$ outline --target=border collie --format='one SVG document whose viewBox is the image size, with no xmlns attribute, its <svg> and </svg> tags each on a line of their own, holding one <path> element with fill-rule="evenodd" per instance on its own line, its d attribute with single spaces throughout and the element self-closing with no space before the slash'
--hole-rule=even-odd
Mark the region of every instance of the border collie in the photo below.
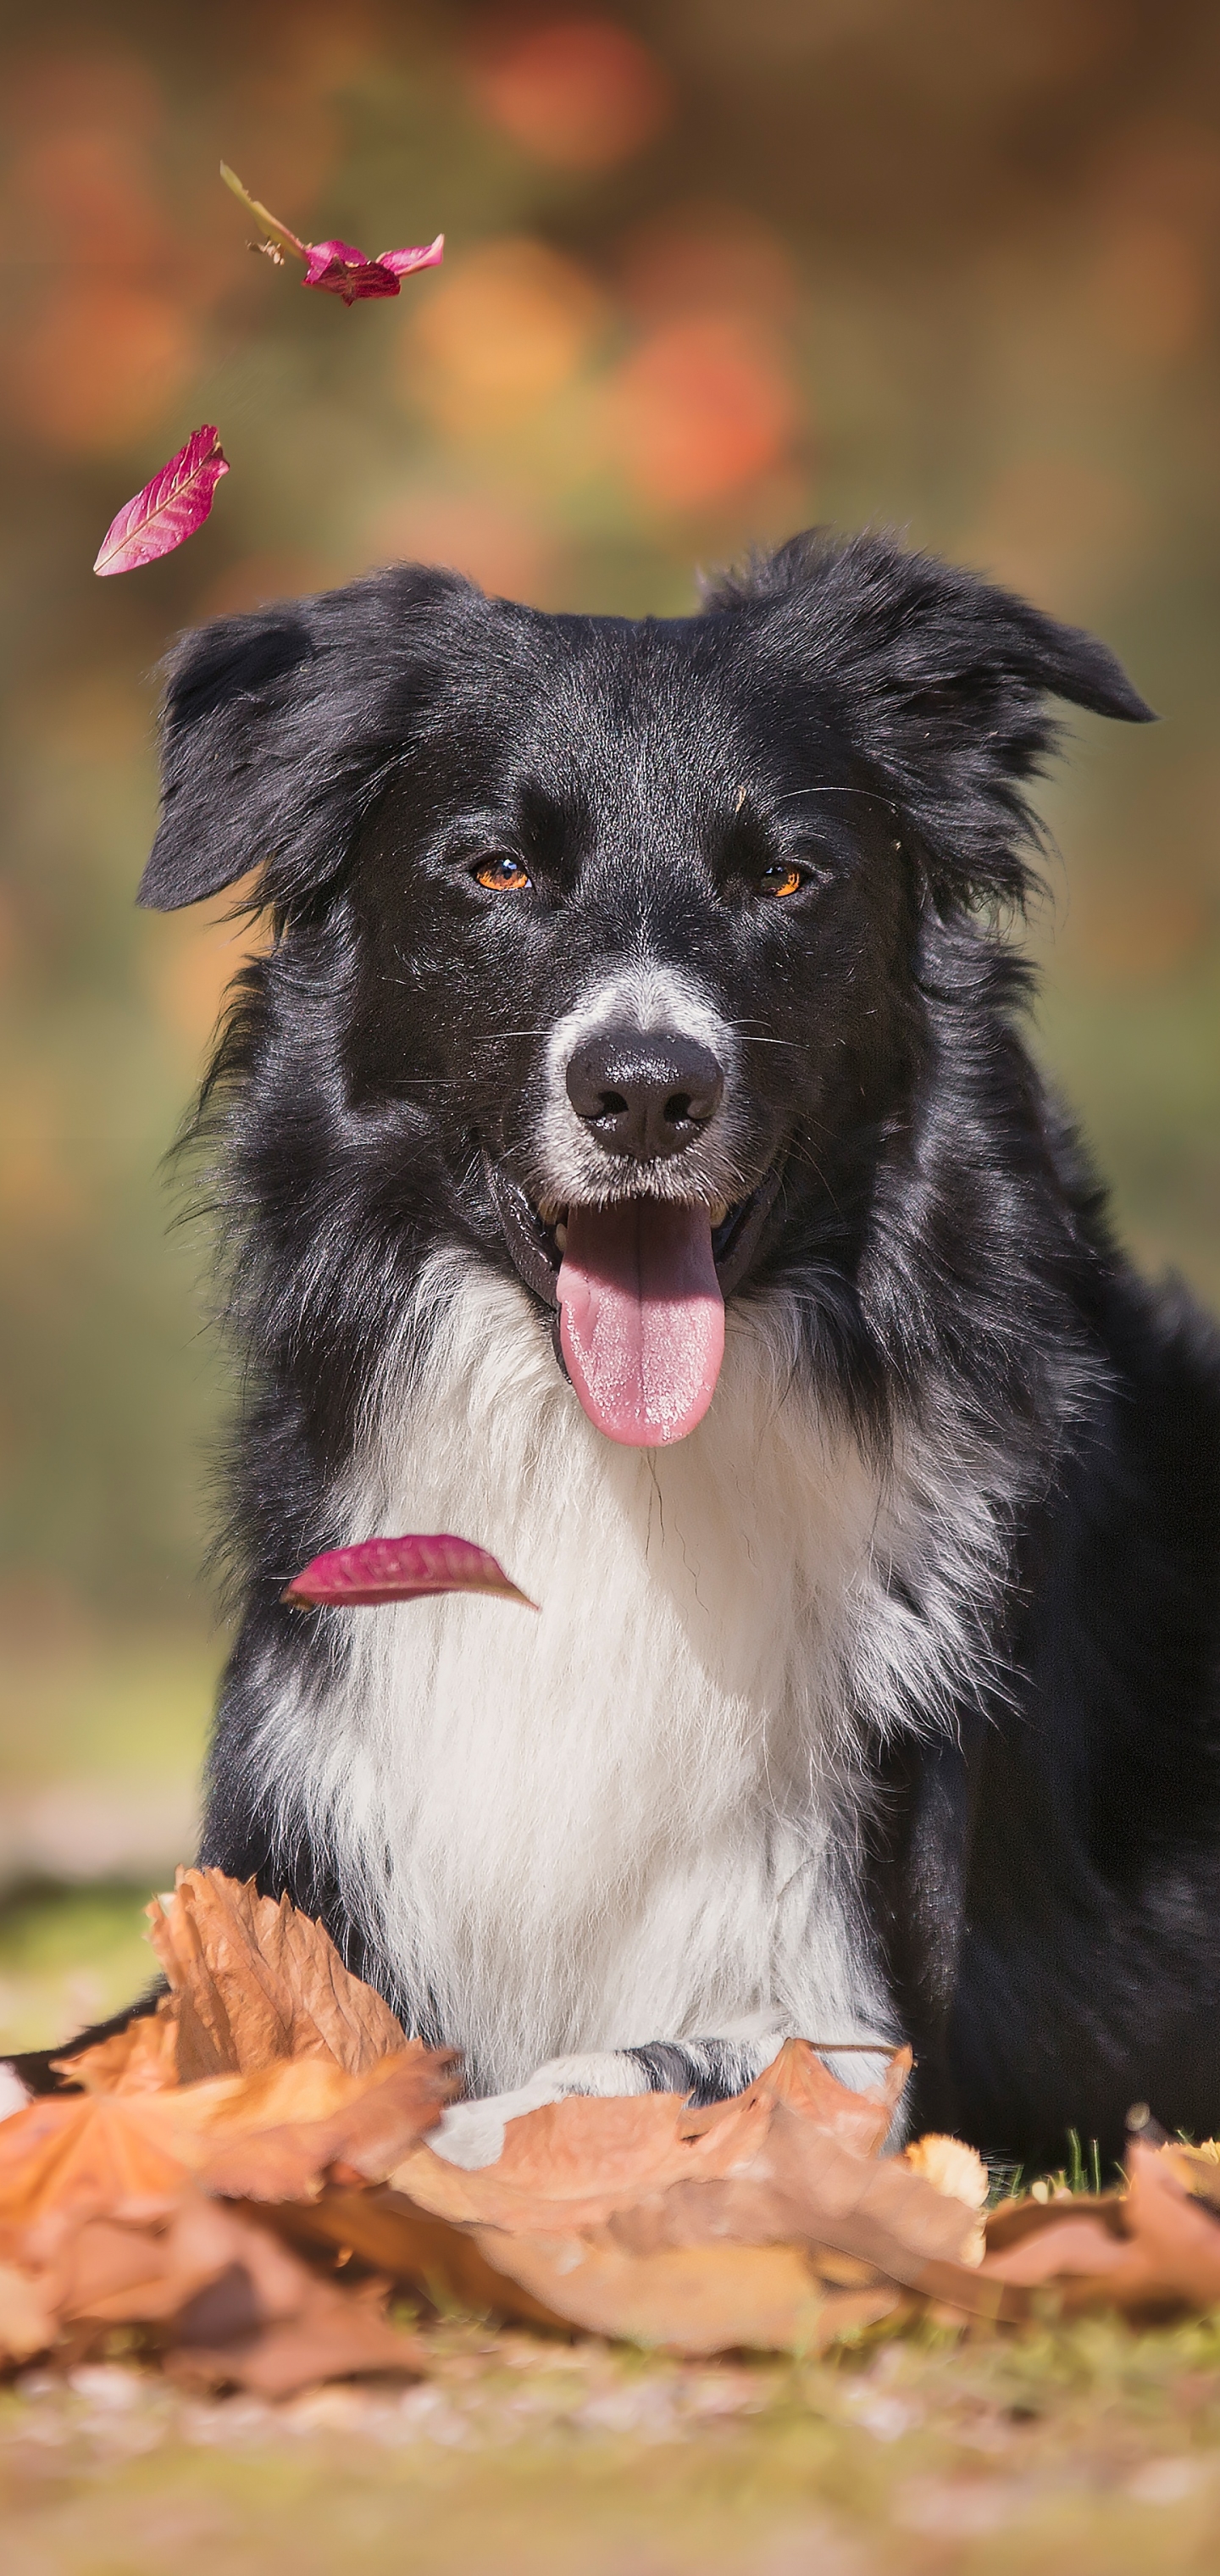
<svg viewBox="0 0 1220 2576">
<path fill-rule="evenodd" d="M 463 2047 L 474 2104 L 450 2117 L 449 2151 L 469 2162 L 494 2153 L 505 2113 L 568 2091 L 736 2090 L 796 2031 L 859 2083 L 900 2037 L 916 2048 L 913 2116 L 1011 2157 L 1059 2159 L 1068 2125 L 1114 2152 L 1132 2100 L 1197 2133 L 1220 2121 L 1220 1348 L 1183 1293 L 1146 1290 L 1113 1243 L 1097 1191 L 1021 1034 L 1029 976 L 1005 929 L 1029 890 L 1039 834 L 1026 794 L 1055 740 L 1050 698 L 1136 722 L 1150 714 L 1107 649 L 999 590 L 875 534 L 844 542 L 809 533 L 711 591 L 701 614 L 667 621 L 545 615 L 415 566 L 204 629 L 179 648 L 167 693 L 163 817 L 140 900 L 172 910 L 257 871 L 273 942 L 238 978 L 195 1130 L 217 1138 L 245 1399 L 234 1451 L 231 1545 L 242 1616 L 212 1748 L 202 1858 L 322 1915 L 346 1956 L 423 2036 Z M 459 1531 L 491 1548 L 542 1606 L 540 1620 L 484 1598 L 303 1615 L 280 1601 L 285 1582 L 319 1549 L 404 1529 Z"/>
</svg>

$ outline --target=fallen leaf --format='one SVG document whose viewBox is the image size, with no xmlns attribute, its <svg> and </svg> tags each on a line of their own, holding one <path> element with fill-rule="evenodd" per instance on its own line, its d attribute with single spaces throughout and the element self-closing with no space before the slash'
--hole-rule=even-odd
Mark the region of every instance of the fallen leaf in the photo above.
<svg viewBox="0 0 1220 2576">
<path fill-rule="evenodd" d="M 0 2259 L 42 2259 L 67 2232 L 88 2218 L 123 2211 L 141 2217 L 161 2210 L 175 2197 L 186 2168 L 170 2142 L 149 2124 L 156 2096 L 137 2102 L 103 2094 L 38 2098 L 0 2124 Z"/>
<path fill-rule="evenodd" d="M 419 2343 L 388 2326 L 379 2312 L 384 2293 L 367 2283 L 361 2296 L 321 2275 L 249 2214 L 218 2204 L 188 2185 L 160 2221 L 140 2225 L 95 2219 L 81 2229 L 51 2277 L 60 2316 L 74 2328 L 145 2324 L 159 2330 L 171 2375 L 195 2385 L 244 2387 L 274 2397 L 325 2378 L 364 2372 L 420 2374 L 423 2356 Z"/>
<path fill-rule="evenodd" d="M 328 2056 L 351 2071 L 361 2071 L 404 2043 L 402 2027 L 383 2000 L 346 1969 L 324 1928 L 293 1907 L 287 1898 L 260 1898 L 253 1882 L 243 1886 L 216 1870 L 178 1870 L 173 1900 L 154 1899 L 148 1910 L 152 1942 L 175 1999 L 178 2024 L 178 2073 L 184 2083 L 227 2071 L 245 2071 L 305 2055 Z"/>
<path fill-rule="evenodd" d="M 315 2241 L 350 2247 L 381 2270 L 444 2305 L 454 2302 L 510 2321 L 570 2332 L 574 2327 L 700 2356 L 739 2347 L 767 2350 L 821 2350 L 842 2334 L 890 2315 L 901 2298 L 895 2286 L 875 2277 L 846 2287 L 822 2274 L 818 2253 L 790 2245 L 761 2247 L 700 2241 L 696 2249 L 662 2244 L 638 2254 L 608 2230 L 539 2235 L 441 2221 L 389 2189 L 362 2193 L 328 2191 L 316 2202 L 279 2218 Z"/>
<path fill-rule="evenodd" d="M 412 2042 L 357 2078 L 335 2069 L 335 2075 L 350 2089 L 346 2098 L 321 2117 L 282 2116 L 269 2122 L 267 2104 L 243 2117 L 241 2134 L 234 2136 L 231 2109 L 226 2123 L 229 2133 L 198 2170 L 208 2190 L 231 2197 L 280 2203 L 311 2196 L 320 2190 L 323 2176 L 334 2169 L 346 2180 L 384 2181 L 411 2141 L 435 2124 L 459 2085 L 458 2060 L 454 2052 L 429 2052 L 418 2042 Z M 286 2078 L 297 2076 L 305 2060 L 275 2072 L 282 2112 Z M 266 2085 L 267 2077 L 246 2080 Z"/>
<path fill-rule="evenodd" d="M 875 2152 L 891 2125 L 910 2059 L 897 2051 L 883 2091 L 859 2097 L 834 2082 L 805 2043 L 790 2042 L 767 2074 L 736 2099 L 693 2113 L 681 2097 L 570 2098 L 506 2123 L 504 2150 L 495 2164 L 469 2171 L 449 2165 L 422 2143 L 392 2172 L 391 2192 L 378 2196 L 384 2262 L 390 2262 L 389 2225 L 397 2208 L 404 2228 L 399 2260 L 407 2278 L 421 2251 L 410 2237 L 420 2212 L 470 2235 L 489 2268 L 527 2291 L 547 2312 L 585 2327 L 707 2352 L 739 2341 L 794 2349 L 840 2330 L 844 2316 L 890 2312 L 901 2283 L 960 2298 L 974 2313 L 1002 2314 L 1015 2295 L 979 2280 L 962 2258 L 978 2231 L 977 2210 L 941 2192 L 900 2159 L 881 2160 Z M 849 2294 L 832 2277 L 842 2261 L 864 2267 Z M 842 2294 L 865 2304 L 849 2312 L 834 2305 Z M 435 2265 L 444 2243 L 433 2236 L 426 2250 Z"/>
<path fill-rule="evenodd" d="M 938 2133 L 929 2133 L 908 2144 L 903 2152 L 903 2162 L 946 2196 L 959 2201 L 979 2213 L 974 2230 L 962 2249 L 960 2259 L 970 2264 L 981 2264 L 986 2248 L 986 2233 L 982 2218 L 990 2188 L 989 2169 L 975 2149 L 954 2138 Z"/>
<path fill-rule="evenodd" d="M 123 2030 L 77 2054 L 51 2060 L 52 2069 L 86 2092 L 125 2094 L 155 2093 L 178 2085 L 178 2014 L 173 1998 L 165 1997 L 153 2013 L 134 2017 Z"/>
<path fill-rule="evenodd" d="M 0 2361 L 21 2363 L 50 2348 L 58 2338 L 58 2322 L 54 2303 L 45 2284 L 12 2265 L 0 2262 Z"/>
<path fill-rule="evenodd" d="M 741 2169 L 765 2142 L 777 2106 L 816 2130 L 844 2135 L 862 2156 L 870 2156 L 890 2129 L 911 2062 L 909 2050 L 895 2053 L 882 2091 L 857 2093 L 828 2074 L 807 2042 L 789 2040 L 763 2075 L 737 2097 L 694 2111 L 682 2094 L 657 2094 L 604 2098 L 571 2096 L 506 2122 L 502 2154 L 494 2163 L 471 2171 L 451 2164 L 422 2144 L 390 2176 L 396 2189 L 432 2213 L 459 2223 L 484 2223 L 519 2231 L 594 2227 L 648 2195 L 690 2179 L 718 2179 Z"/>
<path fill-rule="evenodd" d="M 538 1606 L 513 1583 L 493 1556 L 479 1545 L 451 1534 L 410 1534 L 395 1538 L 378 1538 L 325 1552 L 314 1558 L 290 1583 L 281 1598 L 297 1605 L 359 1606 L 434 1596 L 450 1592 L 476 1592 L 516 1601 L 535 1610 Z"/>
<path fill-rule="evenodd" d="M 302 285 L 337 294 L 350 307 L 355 301 L 395 296 L 400 293 L 402 277 L 442 263 L 445 236 L 439 234 L 430 245 L 392 249 L 373 259 L 356 247 L 333 238 L 317 243 L 306 243 L 248 194 L 232 170 L 222 161 L 219 168 L 223 181 L 267 238 L 251 246 L 268 254 L 281 267 L 285 250 L 303 262 L 306 272 Z"/>
<path fill-rule="evenodd" d="M 171 552 L 193 535 L 209 516 L 218 482 L 229 470 L 214 426 L 204 425 L 194 432 L 184 445 L 115 516 L 103 540 L 93 567 L 95 574 L 106 577 L 140 568 Z"/>
<path fill-rule="evenodd" d="M 412 2042 L 358 2075 L 324 2059 L 304 2058 L 256 2071 L 139 2096 L 96 2093 L 38 2099 L 0 2126 L 0 2256 L 43 2262 L 89 2219 L 116 2218 L 139 2222 L 162 2215 L 191 2173 L 219 2195 L 272 2200 L 309 2196 L 333 2166 L 350 2178 L 382 2180 L 411 2140 L 436 2122 L 456 2083 L 454 2057 Z"/>
</svg>

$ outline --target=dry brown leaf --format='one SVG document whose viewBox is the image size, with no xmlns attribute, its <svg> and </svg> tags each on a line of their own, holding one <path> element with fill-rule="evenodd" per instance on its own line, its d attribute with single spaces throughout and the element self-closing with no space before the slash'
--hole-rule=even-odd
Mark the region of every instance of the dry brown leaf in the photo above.
<svg viewBox="0 0 1220 2576">
<path fill-rule="evenodd" d="M 0 2259 L 42 2259 L 66 2232 L 95 2216 L 124 2212 L 142 2217 L 161 2210 L 173 2199 L 183 2179 L 185 2166 L 169 2140 L 149 2123 L 156 2096 L 137 2103 L 107 2095 L 36 2099 L 0 2124 Z"/>
<path fill-rule="evenodd" d="M 318 2066 L 319 2073 L 333 2074 L 348 2090 L 324 2114 L 291 2109 L 289 2083 L 318 2062 L 301 2060 L 244 2082 L 265 2088 L 260 2107 L 243 2110 L 238 2134 L 234 2103 L 223 2112 L 216 2129 L 226 2133 L 198 2170 L 206 2189 L 226 2196 L 280 2202 L 316 2195 L 327 2172 L 336 2168 L 342 2180 L 382 2182 L 424 2130 L 434 2126 L 459 2084 L 454 2052 L 429 2052 L 418 2042 L 411 2042 L 358 2077 Z"/>
<path fill-rule="evenodd" d="M 23 2362 L 51 2347 L 58 2338 L 58 2320 L 54 2302 L 44 2282 L 10 2264 L 0 2264 L 0 2362 Z"/>
<path fill-rule="evenodd" d="M 421 2347 L 387 2326 L 379 2312 L 384 2296 L 373 2284 L 356 2296 L 315 2271 L 248 2214 L 217 2204 L 187 2184 L 165 2216 L 142 2226 L 98 2218 L 81 2228 L 40 2287 L 52 2294 L 61 2319 L 77 2329 L 139 2323 L 157 2329 L 175 2376 L 211 2386 L 229 2384 L 280 2396 L 319 2379 L 372 2371 L 420 2375 Z"/>
<path fill-rule="evenodd" d="M 896 2305 L 898 2282 L 958 2297 L 975 2312 L 995 2315 L 1014 2303 L 998 2284 L 983 2286 L 962 2261 L 978 2232 L 977 2210 L 939 2191 L 909 2165 L 858 2151 L 850 2130 L 877 2146 L 890 2126 L 905 2066 L 899 2064 L 884 2095 L 851 2110 L 848 2141 L 835 2133 L 841 2087 L 809 2079 L 808 2053 L 790 2046 L 776 2070 L 733 2101 L 693 2114 L 677 2096 L 566 2100 L 509 2123 L 498 2163 L 475 2171 L 456 2169 L 421 2145 L 394 2170 L 391 2193 L 378 2195 L 382 2262 L 427 2285 L 414 2232 L 421 2212 L 469 2236 L 491 2270 L 525 2290 L 550 2314 L 589 2328 L 705 2352 L 739 2342 L 794 2349 L 840 2330 L 847 2296 L 879 2316 Z M 819 2264 L 861 2266 L 850 2290 L 829 2287 Z M 444 2263 L 444 2240 L 433 2236 L 425 2252 L 435 2269 Z M 387 2244 L 396 2212 L 402 2229 L 397 2258 Z"/>
<path fill-rule="evenodd" d="M 327 2191 L 319 2202 L 282 2216 L 294 2231 L 321 2242 L 350 2247 L 383 2271 L 443 2304 L 452 2301 L 508 2320 L 570 2332 L 574 2327 L 697 2355 L 741 2347 L 774 2350 L 820 2350 L 848 2329 L 878 2321 L 898 2306 L 900 2293 L 868 2272 L 846 2285 L 823 2278 L 819 2254 L 794 2247 L 700 2243 L 697 2249 L 663 2244 L 640 2255 L 616 2240 L 617 2228 L 542 2237 L 483 2227 L 459 2227 L 423 2212 L 392 2190 L 361 2193 Z"/>
<path fill-rule="evenodd" d="M 420 2207 L 454 2222 L 545 2233 L 595 2226 L 648 2195 L 689 2179 L 719 2179 L 742 2168 L 766 2140 L 777 2105 L 814 2133 L 869 2140 L 868 2154 L 890 2128 L 911 2061 L 909 2051 L 896 2052 L 884 2091 L 857 2095 L 828 2075 L 807 2043 L 790 2041 L 758 2082 L 730 2100 L 693 2112 L 683 2095 L 660 2093 L 613 2098 L 572 2096 L 507 2122 L 502 2153 L 494 2163 L 471 2171 L 452 2165 L 421 2144 L 389 2177 L 397 2190 Z"/>
<path fill-rule="evenodd" d="M 1134 2315 L 1153 2315 L 1220 2302 L 1220 2222 L 1190 2189 L 1199 2159 L 1196 2151 L 1155 2147 L 1135 2138 L 1128 2147 L 1129 2189 L 1089 2200 L 1079 2196 L 1048 2204 L 1018 2203 L 996 2213 L 990 2223 L 985 2275 L 1003 2282 L 1058 2288 L 1068 2311 L 1099 2304 L 1117 2306 Z"/>
<path fill-rule="evenodd" d="M 845 2086 L 829 2072 L 820 2054 L 806 2041 L 790 2039 L 748 2093 L 770 2102 L 781 2101 L 864 2156 L 879 2152 L 892 2126 L 914 2061 L 909 2046 L 893 2050 L 881 2088 L 858 2090 Z M 729 2105 L 714 2105 L 707 2115 L 713 2121 L 727 2113 Z"/>
<path fill-rule="evenodd" d="M 405 2145 L 436 2121 L 454 2086 L 453 2058 L 413 2042 L 358 2076 L 325 2059 L 307 2058 L 197 2085 L 140 2096 L 105 2093 L 43 2098 L 0 2123 L 0 2255 L 41 2262 L 88 2219 L 144 2219 L 165 2210 L 190 2172 L 216 2192 L 247 2198 L 281 2199 L 318 2190 L 325 2170 L 340 2165 L 347 2175 L 379 2179 L 400 2158 Z"/>
<path fill-rule="evenodd" d="M 76 2055 L 51 2060 L 52 2068 L 74 2086 L 89 2092 L 127 2095 L 162 2091 L 178 2085 L 178 2013 L 173 1997 L 165 1997 L 153 2013 L 131 2019 L 124 2029 Z"/>
<path fill-rule="evenodd" d="M 755 2245 L 730 2242 L 662 2246 L 640 2256 L 614 2240 L 611 2230 L 546 2239 L 483 2228 L 474 2231 L 475 2243 L 492 2268 L 582 2329 L 697 2356 L 738 2348 L 802 2351 L 821 2350 L 849 2327 L 878 2321 L 898 2307 L 900 2294 L 891 2284 L 860 2290 L 826 2289 L 808 2255 L 792 2244 Z"/>
<path fill-rule="evenodd" d="M 178 2075 L 184 2084 L 223 2073 L 253 2071 L 279 2060 L 321 2055 L 356 2073 L 404 2044 L 402 2027 L 380 1996 L 349 1973 L 323 1927 L 295 1909 L 287 1899 L 260 1898 L 253 1881 L 243 1885 L 214 1870 L 179 1870 L 172 1900 L 154 1899 L 148 1909 L 152 1942 L 175 1999 L 178 2022 Z"/>
</svg>

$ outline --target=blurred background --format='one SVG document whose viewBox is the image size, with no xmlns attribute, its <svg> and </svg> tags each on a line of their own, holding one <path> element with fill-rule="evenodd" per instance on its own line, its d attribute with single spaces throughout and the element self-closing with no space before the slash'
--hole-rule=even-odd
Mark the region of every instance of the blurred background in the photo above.
<svg viewBox="0 0 1220 2576">
<path fill-rule="evenodd" d="M 1044 796 L 1057 847 L 1036 939 L 1046 971 L 1038 1042 L 1082 1113 L 1140 1259 L 1175 1266 L 1220 1305 L 1220 742 L 1220 16 L 1211 0 L 669 0 L 581 13 L 366 1 L 211 0 L 207 12 L 54 0 L 0 16 L 5 815 L 0 925 L 0 2042 L 49 2040 L 123 2000 L 146 1975 L 139 1906 L 191 1846 L 197 1766 L 222 1645 L 201 1571 L 209 1518 L 209 1450 L 227 1398 L 198 1283 L 206 1249 L 159 1176 L 240 949 L 222 905 L 168 919 L 132 909 L 153 816 L 156 664 L 184 624 L 418 555 L 546 607 L 675 612 L 693 605 L 695 573 L 810 522 L 887 522 L 1106 636 L 1164 719 L 1152 734 L 1077 722 L 1074 760 Z M 113 512 L 203 420 L 218 424 L 231 468 L 206 529 L 161 565 L 101 584 L 89 568 Z M 246 251 L 247 222 L 216 176 L 220 157 L 296 232 L 381 248 L 448 235 L 445 266 L 351 311 Z"/>
</svg>

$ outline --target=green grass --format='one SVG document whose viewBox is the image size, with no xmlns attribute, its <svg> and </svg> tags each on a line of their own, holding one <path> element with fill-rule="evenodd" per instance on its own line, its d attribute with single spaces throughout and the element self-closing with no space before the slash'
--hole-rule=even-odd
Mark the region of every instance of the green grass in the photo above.
<svg viewBox="0 0 1220 2576">
<path fill-rule="evenodd" d="M 0 1904 L 0 2051 L 44 2047 L 106 2017 L 137 1996 L 156 1973 L 156 1961 L 145 1937 L 148 1890 L 120 1884 L 80 1888 L 27 1887 Z"/>
</svg>

